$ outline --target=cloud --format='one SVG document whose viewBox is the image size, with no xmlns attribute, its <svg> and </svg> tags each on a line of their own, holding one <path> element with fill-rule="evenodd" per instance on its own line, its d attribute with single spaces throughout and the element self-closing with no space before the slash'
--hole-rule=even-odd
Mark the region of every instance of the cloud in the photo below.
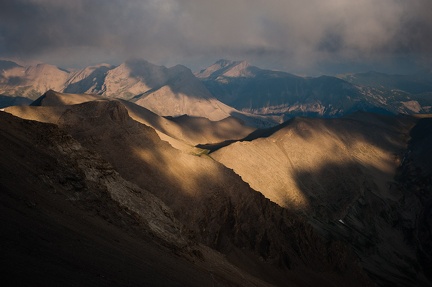
<svg viewBox="0 0 432 287">
<path fill-rule="evenodd" d="M 337 0 L 269 0 L 265 1 L 251 0 L 222 0 L 216 1 L 182 0 L 79 0 L 72 1 L 58 0 L 13 0 L 0 4 L 0 54 L 6 56 L 49 59 L 64 65 L 85 65 L 102 61 L 120 62 L 131 57 L 141 57 L 159 64 L 189 63 L 193 65 L 207 64 L 220 57 L 245 59 L 253 62 L 295 71 L 310 71 L 333 65 L 392 62 L 396 59 L 407 58 L 417 59 L 429 65 L 432 54 L 432 2 L 428 0 L 403 1 L 399 0 L 363 0 L 359 1 Z"/>
</svg>

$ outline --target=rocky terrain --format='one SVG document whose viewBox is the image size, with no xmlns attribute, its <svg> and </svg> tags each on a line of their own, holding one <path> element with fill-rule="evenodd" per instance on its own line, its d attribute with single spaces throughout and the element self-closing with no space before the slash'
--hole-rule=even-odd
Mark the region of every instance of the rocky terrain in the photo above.
<svg viewBox="0 0 432 287">
<path fill-rule="evenodd" d="M 132 285 L 147 282 L 158 284 L 202 285 L 203 279 L 208 284 L 252 286 L 280 285 L 347 285 L 360 286 L 371 285 L 372 281 L 360 267 L 358 258 L 348 245 L 323 236 L 312 227 L 303 216 L 272 202 L 251 188 L 234 172 L 205 155 L 195 155 L 176 149 L 159 138 L 155 130 L 132 119 L 125 105 L 119 100 L 100 100 L 71 105 L 44 106 L 44 99 L 35 101 L 43 106 L 15 107 L 2 112 L 2 150 L 9 150 L 2 163 L 2 192 L 5 217 L 14 218 L 15 224 L 4 222 L 8 237 L 6 260 L 14 262 L 10 279 L 16 280 L 17 269 L 37 277 L 31 282 L 45 282 L 51 277 L 33 265 L 20 263 L 20 258 L 58 269 L 67 277 L 55 277 L 53 282 L 66 283 L 60 278 L 68 278 L 71 285 L 89 281 L 108 285 L 130 281 Z M 49 226 L 51 235 L 44 235 L 44 228 L 29 228 L 30 221 Z M 72 231 L 74 240 L 59 235 L 64 228 Z M 95 223 L 104 235 L 88 234 Z M 104 254 L 101 258 L 107 265 L 99 265 L 92 255 L 98 256 L 100 252 Z M 119 261 L 120 251 L 123 245 L 128 246 L 127 252 Z M 88 255 L 84 251 L 93 246 L 99 246 L 94 253 Z M 44 123 L 20 119 L 9 114 L 51 123 Z M 26 180 L 16 184 L 17 179 L 28 173 Z M 137 276 L 139 268 L 147 269 L 143 276 Z M 166 269 L 176 271 L 165 277 Z M 15 204 L 19 206 L 18 215 L 14 213 Z M 36 252 L 27 252 L 27 248 L 36 248 Z M 151 262 L 151 268 L 142 266 Z M 83 266 L 76 266 L 83 259 Z M 146 274 L 157 274 L 149 278 Z M 73 276 L 77 271 L 81 276 Z"/>
<path fill-rule="evenodd" d="M 257 286 L 266 284 L 242 272 L 224 259 L 221 255 L 191 240 L 189 232 L 174 216 L 170 208 L 152 194 L 136 185 L 123 179 L 111 164 L 92 151 L 87 149 L 55 125 L 22 120 L 1 111 L 0 116 L 1 126 L 0 147 L 2 151 L 1 172 L 1 214 L 6 219 L 2 221 L 2 250 L 3 282 L 6 286 L 27 285 L 64 286 L 159 285 L 181 285 L 200 286 L 210 283 L 221 287 L 228 281 L 235 285 L 248 284 Z"/>
<path fill-rule="evenodd" d="M 335 119 L 318 119 L 296 118 L 273 130 L 271 134 L 262 133 L 254 139 L 250 137 L 245 141 L 238 141 L 222 147 L 216 145 L 212 157 L 232 169 L 255 189 L 284 208 L 294 210 L 306 217 L 313 226 L 326 237 L 339 239 L 351 245 L 361 260 L 363 267 L 379 285 L 424 286 L 431 284 L 429 276 L 430 253 L 423 246 L 430 240 L 431 228 L 424 214 L 429 214 L 429 182 L 431 161 L 427 161 L 431 146 L 426 147 L 432 134 L 431 118 L 426 117 L 421 119 L 404 116 L 383 116 L 361 113 L 357 113 L 345 118 Z M 422 153 L 426 158 L 413 158 Z M 419 217 L 422 221 L 419 226 Z"/>
<path fill-rule="evenodd" d="M 0 4 L 0 287 L 30 286 L 225 287 L 432 287 L 432 0 L 300 1 L 100 0 L 96 1 L 8 0 Z"/>
<path fill-rule="evenodd" d="M 26 68 L 10 61 L 1 61 L 0 85 L 6 106 L 34 98 L 30 105 L 5 107 L 0 112 L 0 184 L 3 221 L 2 253 L 8 285 L 100 285 L 277 286 L 375 286 L 432 286 L 429 270 L 432 265 L 430 208 L 432 117 L 428 113 L 428 93 L 423 90 L 413 98 L 414 91 L 390 90 L 392 82 L 382 86 L 355 83 L 332 77 L 304 78 L 280 72 L 262 70 L 242 62 L 220 61 L 195 76 L 184 66 L 166 68 L 135 59 L 116 67 L 105 64 L 73 72 L 42 64 Z M 239 111 L 223 103 L 245 102 L 247 97 L 250 106 Z M 291 117 L 299 113 L 319 115 L 323 118 Z M 281 87 L 287 88 L 283 97 L 273 98 Z M 269 97 L 254 101 L 253 91 Z M 285 93 L 293 89 L 303 92 L 292 97 Z M 375 113 L 364 112 L 347 113 L 358 109 L 379 111 Z M 285 100 L 295 98 L 297 102 L 291 102 L 287 113 Z M 398 112 L 408 114 L 421 113 L 414 116 L 391 114 Z M 291 119 L 277 125 L 282 116 Z M 216 90 L 225 96 L 218 101 Z M 48 89 L 37 98 L 38 91 Z M 60 93 L 49 88 L 71 92 Z M 265 115 L 253 115 L 244 111 Z"/>
</svg>

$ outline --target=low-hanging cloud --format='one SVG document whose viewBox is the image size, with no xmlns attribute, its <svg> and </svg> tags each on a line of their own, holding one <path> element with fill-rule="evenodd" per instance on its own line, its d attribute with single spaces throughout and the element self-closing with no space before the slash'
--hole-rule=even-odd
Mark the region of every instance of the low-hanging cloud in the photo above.
<svg viewBox="0 0 432 287">
<path fill-rule="evenodd" d="M 337 0 L 269 0 L 265 1 L 251 0 L 227 0 L 211 1 L 189 0 L 79 0 L 72 1 L 58 0 L 13 0 L 0 3 L 0 56 L 44 59 L 61 65 L 78 66 L 104 61 L 120 62 L 131 57 L 141 57 L 156 63 L 165 64 L 183 63 L 192 65 L 208 64 L 215 59 L 222 57 L 247 59 L 253 62 L 295 71 L 313 71 L 324 64 L 353 63 L 377 63 L 404 58 L 416 59 L 419 64 L 430 64 L 432 53 L 432 0 L 412 0 L 408 1 L 394 0 L 363 0 L 359 1 Z"/>
</svg>

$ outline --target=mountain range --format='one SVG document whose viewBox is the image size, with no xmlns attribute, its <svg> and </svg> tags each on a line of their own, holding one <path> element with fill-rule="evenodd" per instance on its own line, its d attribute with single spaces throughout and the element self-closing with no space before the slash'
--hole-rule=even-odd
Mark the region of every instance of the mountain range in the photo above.
<svg viewBox="0 0 432 287">
<path fill-rule="evenodd" d="M 392 114 L 399 114 L 426 113 L 431 111 L 432 78 L 426 74 L 409 76 L 387 75 L 380 77 L 371 76 L 376 82 L 363 80 L 363 74 L 355 74 L 340 77 L 322 76 L 314 78 L 297 76 L 284 72 L 261 69 L 242 61 L 219 60 L 214 64 L 196 74 L 214 96 L 223 102 L 239 110 L 262 115 L 278 115 L 286 119 L 297 116 L 339 117 L 357 111 L 365 111 Z M 418 90 L 409 87 L 422 87 Z M 386 85 L 390 81 L 395 85 Z"/>
<path fill-rule="evenodd" d="M 384 114 L 400 114 L 427 113 L 431 111 L 432 76 L 427 71 L 413 75 L 390 75 L 375 73 L 352 74 L 342 75 L 338 77 L 324 76 L 314 78 L 297 76 L 284 72 L 260 69 L 243 61 L 221 60 L 194 75 L 191 70 L 181 65 L 169 68 L 155 65 L 140 59 L 126 61 L 118 66 L 103 64 L 70 71 L 46 64 L 23 66 L 11 61 L 5 60 L 0 61 L 0 92 L 2 96 L 0 104 L 4 107 L 15 102 L 7 97 L 22 97 L 34 100 L 50 89 L 58 92 L 99 95 L 109 98 L 118 98 L 134 102 L 162 116 L 180 116 L 186 114 L 192 116 L 205 117 L 211 120 L 220 120 L 233 115 L 254 127 L 266 127 L 273 126 L 295 116 L 339 117 L 357 111 L 376 112 Z M 25 99 L 16 103 L 28 104 Z"/>
<path fill-rule="evenodd" d="M 431 286 L 432 203 L 432 117 L 428 112 L 428 76 L 425 72 L 421 88 L 401 90 L 402 86 L 367 83 L 370 79 L 363 75 L 309 78 L 254 67 L 245 62 L 220 61 L 196 74 L 181 65 L 170 68 L 154 65 L 142 60 L 130 60 L 116 67 L 105 64 L 76 71 L 63 70 L 46 64 L 25 67 L 11 61 L 1 61 L 1 90 L 5 99 L 32 99 L 29 105 L 9 105 L 0 110 L 0 209 L 1 247 L 4 285 L 85 286 L 316 286 Z"/>
</svg>

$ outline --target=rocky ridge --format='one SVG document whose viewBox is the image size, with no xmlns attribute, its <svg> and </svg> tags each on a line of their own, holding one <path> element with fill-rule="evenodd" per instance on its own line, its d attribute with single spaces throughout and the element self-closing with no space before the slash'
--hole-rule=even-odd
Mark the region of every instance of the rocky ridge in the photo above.
<svg viewBox="0 0 432 287">
<path fill-rule="evenodd" d="M 187 228 L 193 241 L 217 250 L 225 254 L 230 262 L 245 272 L 277 285 L 288 281 L 302 285 L 314 282 L 331 285 L 335 282 L 346 282 L 368 284 L 368 280 L 356 265 L 348 262 L 356 261 L 354 256 L 343 244 L 321 239 L 302 218 L 279 207 L 253 190 L 231 171 L 207 157 L 190 155 L 174 149 L 168 144 L 161 141 L 153 129 L 132 120 L 125 106 L 118 101 L 106 101 L 94 101 L 66 107 L 56 122 L 60 129 L 69 134 L 87 150 L 100 155 L 102 159 L 112 164 L 113 168 L 127 181 L 133 183 L 142 190 L 147 190 L 166 204 L 173 212 L 173 216 Z M 114 193 L 112 198 L 126 206 L 133 213 L 139 209 L 140 200 L 133 197 L 124 198 Z M 149 228 L 156 237 L 165 236 L 165 230 L 153 230 L 149 224 Z M 171 226 L 178 226 L 171 218 L 168 225 L 164 225 L 169 231 Z M 149 210 L 150 217 L 157 213 Z M 137 198 L 146 194 L 136 193 Z M 41 107 L 28 107 L 36 110 Z M 126 184 L 126 190 L 132 188 Z M 125 189 L 119 186 L 119 190 Z"/>
<path fill-rule="evenodd" d="M 427 271 L 430 263 L 430 254 L 423 248 L 431 234 L 424 217 L 429 207 L 427 177 L 430 172 L 430 162 L 426 163 L 427 146 L 432 130 L 427 117 L 420 120 L 410 117 L 383 116 L 358 113 L 346 118 L 336 119 L 318 119 L 296 118 L 273 130 L 271 134 L 246 141 L 236 142 L 218 149 L 209 155 L 232 169 L 255 189 L 273 201 L 291 210 L 295 210 L 307 218 L 317 231 L 327 238 L 336 238 L 349 244 L 360 258 L 363 267 L 379 285 L 416 286 L 430 284 Z M 420 233 L 422 240 L 415 240 Z M 421 154 L 426 158 L 415 157 Z M 418 218 L 423 218 L 420 225 Z"/>
</svg>

